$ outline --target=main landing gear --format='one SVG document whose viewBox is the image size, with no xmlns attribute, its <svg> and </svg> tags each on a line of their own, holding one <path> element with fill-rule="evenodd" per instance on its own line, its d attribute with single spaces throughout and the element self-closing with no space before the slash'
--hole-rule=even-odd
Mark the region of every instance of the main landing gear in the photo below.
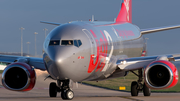
<svg viewBox="0 0 180 101">
<path fill-rule="evenodd" d="M 72 90 L 70 89 L 69 84 L 70 80 L 59 80 L 57 81 L 58 85 L 57 87 L 56 83 L 52 82 L 50 83 L 49 88 L 49 96 L 52 97 L 56 97 L 57 96 L 57 92 L 59 92 L 60 93 L 61 91 L 61 98 L 64 100 L 72 100 L 74 98 L 74 94 Z"/>
<path fill-rule="evenodd" d="M 130 71 L 133 73 L 137 76 L 139 77 L 138 81 L 133 81 L 131 84 L 131 95 L 134 96 L 138 96 L 139 91 L 143 91 L 144 96 L 150 96 L 151 95 L 151 91 L 150 88 L 149 88 L 144 84 L 146 83 L 142 84 L 143 79 L 143 75 L 142 70 L 141 68 L 139 71 L 138 69 L 138 74 L 134 73 L 136 72 Z"/>
</svg>

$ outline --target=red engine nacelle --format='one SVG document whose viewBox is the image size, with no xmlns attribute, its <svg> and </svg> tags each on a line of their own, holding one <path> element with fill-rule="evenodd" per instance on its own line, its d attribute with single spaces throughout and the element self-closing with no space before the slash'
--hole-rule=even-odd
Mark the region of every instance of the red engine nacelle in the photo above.
<svg viewBox="0 0 180 101">
<path fill-rule="evenodd" d="M 178 71 L 174 64 L 168 61 L 163 60 L 159 60 L 151 63 L 149 63 L 151 64 L 147 66 L 144 73 L 145 83 L 149 88 L 154 89 L 164 89 L 172 87 L 176 85 L 178 81 Z"/>
<path fill-rule="evenodd" d="M 34 69 L 29 65 L 25 63 L 15 62 L 17 63 L 13 63 L 7 66 L 4 70 L 2 76 L 2 83 L 4 87 L 10 90 L 17 91 L 27 91 L 31 90 L 34 86 L 35 85 L 36 77 Z"/>
</svg>

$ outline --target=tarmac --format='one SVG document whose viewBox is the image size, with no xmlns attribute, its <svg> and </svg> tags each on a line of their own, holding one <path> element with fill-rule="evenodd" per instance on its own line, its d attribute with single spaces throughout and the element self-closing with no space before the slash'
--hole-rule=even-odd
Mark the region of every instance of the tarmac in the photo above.
<svg viewBox="0 0 180 101">
<path fill-rule="evenodd" d="M 180 101 L 180 93 L 152 93 L 150 97 L 144 97 L 142 93 L 140 93 L 138 97 L 132 97 L 130 93 L 130 92 L 119 91 L 111 90 L 103 88 L 96 87 L 82 84 L 78 84 L 78 88 L 76 85 L 77 84 L 73 84 L 71 85 L 75 95 L 73 101 L 154 101 L 152 100 L 157 101 Z M 56 98 L 50 98 L 49 95 L 49 83 L 51 82 L 55 82 L 54 80 L 48 79 L 44 81 L 45 75 L 40 75 L 38 74 L 36 83 L 35 87 L 31 91 L 25 92 L 17 92 L 8 90 L 4 88 L 0 81 L 0 100 L 3 101 L 44 101 L 57 101 L 55 100 L 62 101 L 60 93 L 58 93 Z M 1 80 L 1 76 L 0 74 L 0 78 Z"/>
</svg>

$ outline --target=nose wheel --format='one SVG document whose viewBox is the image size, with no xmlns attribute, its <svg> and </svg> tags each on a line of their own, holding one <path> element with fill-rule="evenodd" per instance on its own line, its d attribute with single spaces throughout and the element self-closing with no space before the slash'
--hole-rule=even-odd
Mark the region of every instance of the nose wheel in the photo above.
<svg viewBox="0 0 180 101">
<path fill-rule="evenodd" d="M 58 82 L 58 86 L 57 87 L 56 83 L 52 82 L 51 84 L 50 82 L 49 89 L 49 96 L 52 97 L 56 97 L 57 96 L 57 92 L 59 92 L 60 93 L 61 91 L 61 98 L 64 100 L 72 100 L 74 97 L 74 92 L 70 89 L 69 84 L 69 80 L 58 80 L 57 84 Z"/>
<path fill-rule="evenodd" d="M 74 98 L 74 92 L 71 90 L 63 90 L 65 91 L 61 92 L 61 95 L 62 99 L 66 99 L 71 100 Z"/>
</svg>

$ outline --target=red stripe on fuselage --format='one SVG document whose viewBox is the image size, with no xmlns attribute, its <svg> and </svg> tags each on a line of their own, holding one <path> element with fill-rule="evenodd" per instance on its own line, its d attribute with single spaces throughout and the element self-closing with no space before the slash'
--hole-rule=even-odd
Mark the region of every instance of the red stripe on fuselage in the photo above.
<svg viewBox="0 0 180 101">
<path fill-rule="evenodd" d="M 104 67 L 106 62 L 106 60 L 108 45 L 107 40 L 103 32 L 101 31 L 100 31 L 104 39 L 104 41 L 102 38 L 98 38 L 100 39 L 98 40 L 96 35 L 93 30 L 90 30 L 90 31 L 95 39 L 96 40 L 97 48 L 96 46 L 97 50 L 97 52 L 96 61 L 94 65 L 94 58 L 93 60 L 94 54 L 91 54 L 90 62 L 88 70 L 88 73 L 91 73 L 94 69 L 95 71 L 96 65 L 97 67 L 96 72 L 100 70 L 101 72 Z M 100 46 L 99 44 L 100 41 Z"/>
<path fill-rule="evenodd" d="M 97 38 L 96 34 L 91 30 L 90 31 L 95 39 L 96 38 Z"/>
<path fill-rule="evenodd" d="M 95 39 L 97 47 L 97 54 L 95 63 L 94 64 L 95 56 L 94 54 L 91 54 L 89 66 L 88 71 L 88 73 L 90 73 L 95 70 L 96 67 L 98 63 L 99 57 L 99 44 L 98 39 Z M 96 38 L 97 37 L 95 33 L 91 30 L 90 30 L 94 37 Z M 92 47 L 91 46 L 91 48 L 92 48 Z"/>
</svg>

